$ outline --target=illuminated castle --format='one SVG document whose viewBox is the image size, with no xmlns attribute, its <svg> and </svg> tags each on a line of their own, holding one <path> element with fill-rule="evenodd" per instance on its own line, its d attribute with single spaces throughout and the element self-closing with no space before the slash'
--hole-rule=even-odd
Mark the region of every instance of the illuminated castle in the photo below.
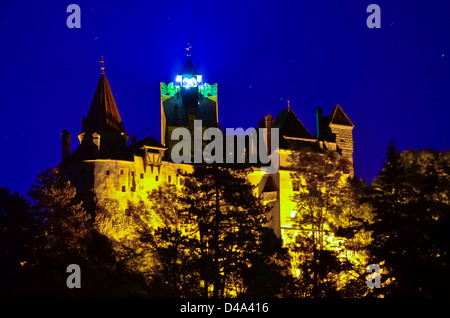
<svg viewBox="0 0 450 318">
<path fill-rule="evenodd" d="M 188 55 L 185 65 L 173 83 L 160 83 L 161 99 L 161 142 L 150 136 L 137 141 L 135 137 L 130 140 L 123 124 L 103 67 L 102 72 L 87 116 L 82 118 L 82 129 L 78 136 L 80 144 L 74 151 L 70 153 L 70 132 L 62 130 L 62 159 L 60 170 L 63 177 L 68 178 L 77 189 L 77 193 L 84 202 L 86 207 L 91 207 L 97 202 L 107 200 L 117 202 L 125 212 L 129 203 L 137 203 L 147 198 L 147 192 L 166 182 L 182 186 L 182 177 L 176 172 L 180 169 L 189 172 L 193 167 L 188 164 L 177 164 L 172 162 L 170 156 L 171 150 L 175 142 L 170 137 L 173 130 L 178 127 L 183 127 L 192 131 L 194 120 L 202 119 L 203 130 L 209 127 L 218 127 L 217 85 L 205 83 Z M 299 188 L 291 179 L 288 161 L 290 151 L 306 151 L 323 153 L 327 151 L 336 151 L 352 163 L 349 175 L 353 175 L 353 124 L 338 104 L 329 116 L 324 116 L 321 108 L 316 108 L 317 134 L 312 136 L 289 106 L 274 118 L 269 114 L 258 123 L 258 128 L 279 128 L 280 166 L 278 173 L 269 175 L 264 173 L 256 166 L 248 178 L 256 187 L 257 195 L 266 203 L 271 203 L 272 211 L 271 225 L 277 235 L 281 237 L 283 229 L 289 228 L 289 221 L 296 206 L 290 198 Z"/>
</svg>

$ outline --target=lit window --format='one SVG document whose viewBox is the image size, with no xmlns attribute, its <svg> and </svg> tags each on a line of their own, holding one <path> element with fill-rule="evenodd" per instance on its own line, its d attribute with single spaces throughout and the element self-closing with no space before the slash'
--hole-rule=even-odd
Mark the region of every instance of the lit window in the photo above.
<svg viewBox="0 0 450 318">
<path fill-rule="evenodd" d="M 197 87 L 197 79 L 195 78 L 183 78 L 182 81 L 182 86 L 188 89 L 191 87 Z"/>
<path fill-rule="evenodd" d="M 296 214 L 296 210 L 292 210 L 291 213 L 291 218 L 295 218 Z"/>
</svg>

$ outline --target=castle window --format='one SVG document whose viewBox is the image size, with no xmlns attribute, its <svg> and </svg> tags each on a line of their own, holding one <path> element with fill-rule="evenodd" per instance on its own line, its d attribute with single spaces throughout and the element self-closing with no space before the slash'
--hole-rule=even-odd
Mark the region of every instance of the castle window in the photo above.
<svg viewBox="0 0 450 318">
<path fill-rule="evenodd" d="M 144 173 L 140 173 L 140 178 L 143 179 L 144 179 Z"/>
<path fill-rule="evenodd" d="M 120 172 L 121 175 L 125 174 L 124 173 L 123 169 L 121 169 Z"/>
<path fill-rule="evenodd" d="M 122 192 L 126 192 L 126 187 L 124 186 L 122 186 Z"/>
<path fill-rule="evenodd" d="M 134 177 L 135 175 L 135 171 L 131 171 L 131 176 Z"/>
<path fill-rule="evenodd" d="M 135 187 L 131 187 L 130 190 L 133 192 L 135 192 L 136 188 L 135 190 Z"/>
<path fill-rule="evenodd" d="M 168 182 L 171 183 L 171 176 L 168 176 Z"/>
<path fill-rule="evenodd" d="M 110 176 L 108 175 L 110 175 L 110 171 L 108 170 L 106 170 L 106 175 Z"/>
<path fill-rule="evenodd" d="M 291 213 L 291 218 L 295 218 L 296 214 L 296 210 L 292 210 Z"/>
<path fill-rule="evenodd" d="M 300 183 L 298 180 L 294 180 L 293 179 L 292 184 L 293 191 L 299 191 Z"/>
<path fill-rule="evenodd" d="M 158 176 L 156 176 L 155 179 L 155 181 L 158 181 Z"/>
</svg>

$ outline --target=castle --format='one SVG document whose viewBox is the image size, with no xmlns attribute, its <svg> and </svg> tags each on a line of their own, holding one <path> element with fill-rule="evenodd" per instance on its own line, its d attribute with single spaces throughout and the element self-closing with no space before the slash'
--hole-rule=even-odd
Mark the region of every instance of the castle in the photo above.
<svg viewBox="0 0 450 318">
<path fill-rule="evenodd" d="M 161 102 L 161 137 L 159 141 L 151 136 L 138 140 L 133 136 L 130 141 L 123 124 L 102 64 L 102 72 L 87 116 L 82 118 L 81 132 L 78 136 L 80 144 L 73 152 L 69 151 L 71 134 L 67 130 L 62 130 L 62 160 L 60 166 L 61 175 L 69 180 L 77 188 L 77 193 L 87 206 L 93 206 L 97 201 L 110 200 L 119 203 L 125 213 L 129 202 L 136 203 L 146 198 L 149 191 L 166 182 L 182 186 L 182 176 L 178 175 L 178 169 L 188 172 L 192 170 L 192 166 L 184 163 L 174 163 L 170 156 L 174 142 L 170 137 L 175 128 L 182 127 L 193 130 L 194 120 L 202 120 L 203 130 L 209 127 L 219 127 L 217 98 L 218 98 L 217 84 L 212 85 L 204 82 L 188 54 L 185 64 L 175 81 L 167 84 L 160 82 Z M 289 229 L 289 220 L 295 212 L 296 207 L 290 198 L 299 188 L 291 179 L 288 157 L 292 151 L 324 152 L 335 151 L 351 162 L 351 168 L 346 173 L 353 176 L 353 124 L 338 104 L 329 116 L 324 116 L 321 108 L 316 109 L 317 134 L 312 135 L 288 105 L 287 109 L 283 110 L 274 118 L 269 114 L 258 122 L 258 128 L 266 128 L 269 133 L 272 128 L 279 128 L 279 146 L 280 166 L 278 172 L 266 175 L 257 165 L 248 176 L 249 181 L 256 186 L 256 194 L 266 203 L 271 203 L 271 226 L 280 238 L 284 229 Z"/>
</svg>

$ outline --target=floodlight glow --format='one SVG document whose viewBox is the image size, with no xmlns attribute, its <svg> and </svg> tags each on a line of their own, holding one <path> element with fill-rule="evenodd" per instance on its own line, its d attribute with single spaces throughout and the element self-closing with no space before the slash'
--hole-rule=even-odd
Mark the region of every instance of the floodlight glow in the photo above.
<svg viewBox="0 0 450 318">
<path fill-rule="evenodd" d="M 202 81 L 202 75 L 197 75 L 197 83 L 203 82 Z"/>
<path fill-rule="evenodd" d="M 181 75 L 177 75 L 175 81 L 177 82 L 181 82 L 182 80 L 182 76 Z"/>
<path fill-rule="evenodd" d="M 186 88 L 195 87 L 197 86 L 197 80 L 194 78 L 183 78 L 182 85 L 182 86 Z"/>
</svg>

